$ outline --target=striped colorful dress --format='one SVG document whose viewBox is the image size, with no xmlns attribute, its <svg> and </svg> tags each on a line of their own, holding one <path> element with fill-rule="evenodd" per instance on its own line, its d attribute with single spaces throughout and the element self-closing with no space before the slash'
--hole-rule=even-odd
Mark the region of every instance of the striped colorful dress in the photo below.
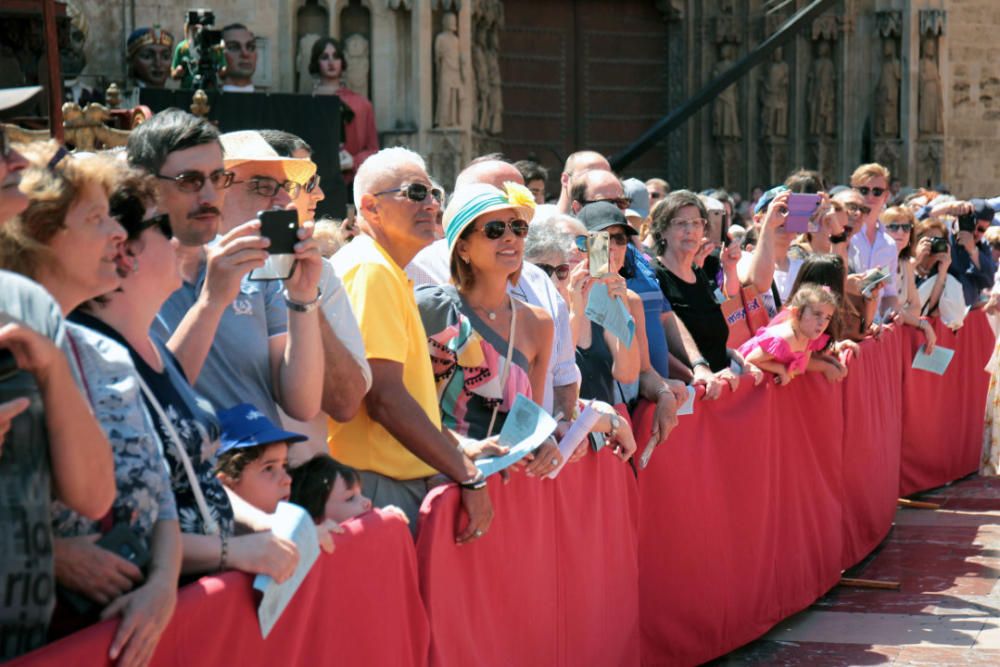
<svg viewBox="0 0 1000 667">
<path fill-rule="evenodd" d="M 508 343 L 464 303 L 454 286 L 424 285 L 416 289 L 416 299 L 428 340 L 428 344 L 438 392 L 443 426 L 470 438 L 486 438 L 495 405 L 500 405 L 492 434 L 499 433 L 506 415 L 518 394 L 532 398 L 527 359 L 515 346 L 511 358 L 512 362 L 504 387 L 500 386 Z"/>
</svg>

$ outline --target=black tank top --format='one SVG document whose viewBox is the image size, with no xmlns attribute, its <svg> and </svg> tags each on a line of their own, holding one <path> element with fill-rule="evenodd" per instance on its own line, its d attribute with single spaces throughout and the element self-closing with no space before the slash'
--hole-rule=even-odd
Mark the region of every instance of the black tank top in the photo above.
<svg viewBox="0 0 1000 667">
<path fill-rule="evenodd" d="M 581 383 L 580 394 L 581 398 L 601 400 L 613 405 L 615 403 L 614 382 L 612 375 L 613 357 L 604 337 L 604 328 L 591 321 L 591 344 L 589 348 L 576 347 L 576 362 L 581 374 Z"/>
</svg>

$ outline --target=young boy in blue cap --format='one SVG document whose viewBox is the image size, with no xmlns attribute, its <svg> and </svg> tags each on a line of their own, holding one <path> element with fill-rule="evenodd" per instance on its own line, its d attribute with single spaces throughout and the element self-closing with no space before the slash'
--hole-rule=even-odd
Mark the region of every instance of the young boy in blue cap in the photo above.
<svg viewBox="0 0 1000 667">
<path fill-rule="evenodd" d="M 221 441 L 215 473 L 224 485 L 248 503 L 268 514 L 275 513 L 279 501 L 288 501 L 291 488 L 291 478 L 288 472 L 288 448 L 290 444 L 307 440 L 305 435 L 283 430 L 273 424 L 265 414 L 249 404 L 241 404 L 218 413 L 222 429 Z"/>
</svg>

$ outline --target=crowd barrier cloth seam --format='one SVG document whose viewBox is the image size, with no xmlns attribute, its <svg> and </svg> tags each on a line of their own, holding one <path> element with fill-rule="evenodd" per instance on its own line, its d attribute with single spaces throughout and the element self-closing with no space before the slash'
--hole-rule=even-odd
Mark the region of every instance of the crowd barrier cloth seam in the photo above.
<svg viewBox="0 0 1000 667">
<path fill-rule="evenodd" d="M 416 545 L 399 519 L 376 512 L 348 523 L 333 555 L 323 555 L 266 642 L 260 639 L 249 576 L 237 573 L 205 578 L 181 590 L 176 612 L 157 649 L 153 665 L 305 665 L 340 664 L 464 666 L 694 665 L 710 660 L 760 636 L 782 619 L 806 607 L 837 583 L 842 570 L 859 562 L 884 539 L 892 525 L 897 497 L 943 484 L 975 471 L 979 458 L 987 378 L 983 371 L 995 337 L 982 311 L 973 311 L 957 335 L 935 322 L 938 343 L 957 352 L 943 377 L 909 368 L 922 335 L 911 327 L 891 328 L 879 338 L 864 341 L 845 381 L 833 385 L 815 373 L 796 379 L 790 387 L 742 385 L 716 401 L 697 401 L 694 415 L 685 417 L 638 477 L 606 448 L 566 467 L 557 480 L 537 480 L 515 472 L 508 483 L 491 477 L 488 488 L 496 513 L 487 535 L 459 548 L 453 538 L 462 521 L 459 489 L 453 485 L 437 488 L 424 500 Z M 13 665 L 104 665 L 115 622 L 105 622 L 9 663 Z M 641 402 L 631 416 L 640 450 L 650 433 L 653 405 Z"/>
</svg>

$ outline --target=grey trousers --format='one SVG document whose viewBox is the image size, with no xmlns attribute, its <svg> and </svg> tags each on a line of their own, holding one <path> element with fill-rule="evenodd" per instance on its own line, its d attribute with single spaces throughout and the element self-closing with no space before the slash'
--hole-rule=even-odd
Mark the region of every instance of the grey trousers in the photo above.
<svg viewBox="0 0 1000 667">
<path fill-rule="evenodd" d="M 362 492 L 371 499 L 374 507 L 384 507 L 388 505 L 398 506 L 408 518 L 411 533 L 415 538 L 416 534 L 420 507 L 424 498 L 430 489 L 428 482 L 430 478 L 420 478 L 412 480 L 396 480 L 371 471 L 359 471 L 361 479 Z"/>
</svg>

